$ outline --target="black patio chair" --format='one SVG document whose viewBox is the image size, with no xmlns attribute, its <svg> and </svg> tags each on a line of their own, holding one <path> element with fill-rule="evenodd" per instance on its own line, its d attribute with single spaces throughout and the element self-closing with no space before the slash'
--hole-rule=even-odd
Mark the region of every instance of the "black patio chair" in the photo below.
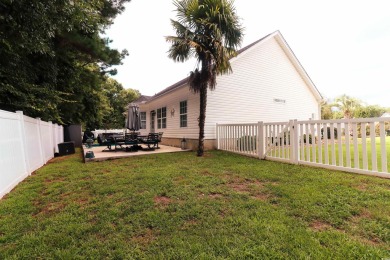
<svg viewBox="0 0 390 260">
<path fill-rule="evenodd" d="M 137 152 L 137 151 L 142 148 L 137 144 L 139 144 L 138 137 L 138 133 L 134 132 L 127 134 L 125 134 L 125 138 L 124 143 L 126 145 L 130 145 L 130 147 L 127 146 L 126 149 L 126 151 L 132 151 Z"/>
<path fill-rule="evenodd" d="M 141 139 L 140 142 L 148 146 L 148 149 L 151 150 L 158 149 L 159 138 L 159 134 L 157 133 L 149 133 L 147 138 L 145 139 Z"/>
</svg>

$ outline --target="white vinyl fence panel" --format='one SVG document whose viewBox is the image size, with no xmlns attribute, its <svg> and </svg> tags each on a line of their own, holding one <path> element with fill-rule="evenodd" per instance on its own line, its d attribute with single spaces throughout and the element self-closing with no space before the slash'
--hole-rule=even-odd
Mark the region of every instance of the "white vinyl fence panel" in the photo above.
<svg viewBox="0 0 390 260">
<path fill-rule="evenodd" d="M 390 133 L 390 122 L 389 118 L 358 118 L 360 119 L 320 120 L 298 121 L 297 127 L 302 131 L 302 129 L 310 129 L 307 133 L 308 139 L 306 142 L 302 136 L 299 140 L 299 144 L 301 151 L 299 158 L 299 163 L 321 167 L 384 177 L 389 178 L 390 174 L 388 170 L 388 159 L 390 152 L 390 137 L 387 138 L 389 142 L 386 142 L 386 133 Z"/>
<path fill-rule="evenodd" d="M 52 128 L 52 124 L 49 122 L 47 122 L 41 121 L 40 124 L 41 131 L 40 131 L 42 143 L 43 155 L 44 160 L 46 161 L 50 160 L 53 156 L 54 152 Z"/>
<path fill-rule="evenodd" d="M 63 143 L 63 127 L 49 122 L 44 122 L 39 119 L 35 119 L 25 116 L 20 112 L 14 113 L 0 110 L 0 198 L 13 189 L 16 185 L 33 172 L 45 164 L 49 160 L 54 157 L 54 153 L 58 150 L 58 143 Z"/>
<path fill-rule="evenodd" d="M 257 144 L 258 140 L 258 123 L 254 124 L 218 124 L 217 129 L 218 149 L 236 152 L 237 153 L 245 154 L 251 156 L 258 156 Z"/>
<path fill-rule="evenodd" d="M 42 166 L 45 162 L 43 157 L 41 144 L 40 129 L 36 119 L 34 119 L 24 116 L 25 137 L 26 143 L 27 157 L 29 169 L 30 171 L 33 169 L 37 169 Z"/>
<path fill-rule="evenodd" d="M 247 155 L 256 156 L 256 150 L 260 159 L 274 160 L 297 164 L 302 164 L 369 175 L 374 175 L 390 179 L 389 165 L 390 151 L 390 118 L 361 118 L 359 119 L 321 120 L 313 120 L 303 121 L 291 120 L 287 122 L 267 123 L 259 122 L 255 124 L 217 124 L 217 135 L 218 149 L 224 150 Z"/>
</svg>

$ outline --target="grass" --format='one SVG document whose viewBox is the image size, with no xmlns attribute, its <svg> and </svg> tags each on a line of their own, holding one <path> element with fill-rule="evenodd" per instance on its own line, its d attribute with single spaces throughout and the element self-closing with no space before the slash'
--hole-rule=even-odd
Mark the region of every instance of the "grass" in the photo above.
<svg viewBox="0 0 390 260">
<path fill-rule="evenodd" d="M 198 158 L 191 152 L 142 156 L 95 163 L 83 164 L 80 154 L 56 158 L 20 184 L 13 191 L 0 201 L 0 259 L 86 259 L 114 258 L 119 259 L 245 259 L 249 258 L 266 259 L 352 259 L 378 259 L 390 257 L 390 180 L 372 177 L 253 159 L 220 151 L 211 151 L 203 158 Z"/>
<path fill-rule="evenodd" d="M 324 143 L 318 143 L 318 140 L 315 145 L 309 144 L 304 146 L 304 151 L 302 154 L 302 145 L 299 149 L 300 155 L 301 160 L 315 162 L 319 163 L 326 164 L 325 156 L 326 152 L 325 150 L 326 146 Z M 335 156 L 334 165 L 347 167 L 347 153 L 346 148 L 345 139 L 343 139 L 342 144 L 342 150 L 339 149 L 339 145 L 336 139 L 334 146 L 334 150 Z M 377 171 L 383 171 L 382 166 L 382 161 L 380 137 L 375 138 L 375 146 L 377 167 Z M 371 139 L 366 139 L 367 168 L 369 170 L 373 170 L 372 158 Z M 269 155 L 276 157 L 283 157 L 283 152 L 287 158 L 290 152 L 288 148 L 278 147 L 280 146 L 275 146 L 273 151 L 269 151 Z M 359 169 L 363 169 L 363 150 L 362 139 L 358 137 L 358 161 L 357 161 Z M 387 153 L 386 155 L 387 163 L 387 172 L 390 172 L 390 138 L 389 135 L 386 139 L 385 145 Z M 350 146 L 349 144 L 350 154 L 350 167 L 353 168 L 355 167 L 354 151 L 354 147 L 353 140 L 350 140 Z M 333 164 L 332 153 L 332 149 L 331 140 L 328 140 L 327 151 L 328 149 L 328 164 Z M 322 158 L 319 153 L 320 145 L 322 150 Z M 342 154 L 342 164 L 340 161 L 340 151 Z M 310 156 L 308 156 L 307 147 L 309 147 Z M 315 161 L 313 156 L 314 152 L 316 155 Z"/>
</svg>

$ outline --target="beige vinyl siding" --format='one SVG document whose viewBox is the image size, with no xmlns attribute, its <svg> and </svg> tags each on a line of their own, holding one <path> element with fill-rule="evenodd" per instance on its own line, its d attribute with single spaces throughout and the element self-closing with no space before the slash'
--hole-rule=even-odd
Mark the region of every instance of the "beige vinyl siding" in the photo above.
<svg viewBox="0 0 390 260">
<path fill-rule="evenodd" d="M 157 129 L 157 118 L 155 115 L 155 132 L 164 132 L 163 137 L 168 138 L 192 138 L 196 139 L 198 136 L 198 120 L 197 122 L 199 107 L 199 95 L 196 95 L 189 91 L 189 87 L 182 87 L 175 90 L 145 104 L 140 104 L 140 111 L 145 112 L 147 117 L 146 121 L 147 128 L 140 130 L 141 134 L 146 134 L 150 132 L 150 111 L 155 110 L 157 115 L 157 108 L 167 107 L 167 127 L 162 129 Z M 187 127 L 180 127 L 180 102 L 187 100 Z M 175 110 L 174 115 L 171 114 L 172 108 Z"/>
<path fill-rule="evenodd" d="M 215 123 L 247 123 L 260 121 L 269 122 L 285 121 L 291 119 L 310 119 L 314 113 L 314 119 L 318 118 L 319 109 L 318 102 L 307 84 L 301 76 L 275 37 L 271 37 L 247 50 L 232 61 L 233 74 L 224 75 L 217 78 L 217 85 L 215 90 L 209 92 L 208 97 L 205 132 L 205 139 L 215 139 Z M 278 103 L 273 100 L 276 99 L 285 100 L 285 103 Z"/>
</svg>

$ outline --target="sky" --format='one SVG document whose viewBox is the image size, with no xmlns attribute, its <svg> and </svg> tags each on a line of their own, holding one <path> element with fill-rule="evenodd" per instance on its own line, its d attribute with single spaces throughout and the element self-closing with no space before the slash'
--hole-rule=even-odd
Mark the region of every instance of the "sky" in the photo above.
<svg viewBox="0 0 390 260">
<path fill-rule="evenodd" d="M 372 0 L 330 0 L 326 1 L 310 0 L 285 0 L 263 1 L 235 0 L 236 11 L 244 28 L 244 37 L 241 48 L 273 32 L 279 30 L 324 98 L 332 98 L 345 94 L 360 99 L 368 104 L 390 107 L 390 16 L 388 1 Z M 167 52 L 170 45 L 165 40 L 164 36 L 175 35 L 169 20 L 177 18 L 172 0 L 132 0 L 121 15 L 116 18 L 113 25 L 106 31 L 106 36 L 113 40 L 110 47 L 118 49 L 127 49 L 129 53 L 122 65 L 117 67 L 118 73 L 114 78 L 126 88 L 138 89 L 143 95 L 152 95 L 186 77 L 196 67 L 196 61 L 192 59 L 184 63 L 176 63 L 168 57 Z"/>
</svg>

